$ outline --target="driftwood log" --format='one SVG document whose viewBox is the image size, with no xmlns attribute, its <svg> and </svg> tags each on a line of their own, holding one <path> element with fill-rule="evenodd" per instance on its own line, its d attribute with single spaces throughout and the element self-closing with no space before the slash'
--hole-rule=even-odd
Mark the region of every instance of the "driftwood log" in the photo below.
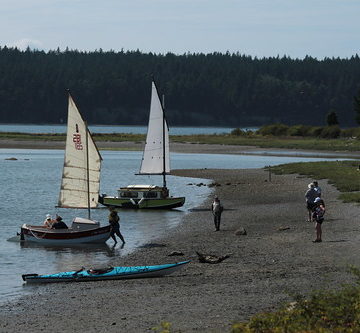
<svg viewBox="0 0 360 333">
<path fill-rule="evenodd" d="M 205 255 L 197 251 L 196 250 L 196 254 L 198 255 L 199 262 L 204 263 L 214 264 L 219 263 L 228 258 L 229 258 L 229 255 L 220 256 L 210 255 Z"/>
</svg>

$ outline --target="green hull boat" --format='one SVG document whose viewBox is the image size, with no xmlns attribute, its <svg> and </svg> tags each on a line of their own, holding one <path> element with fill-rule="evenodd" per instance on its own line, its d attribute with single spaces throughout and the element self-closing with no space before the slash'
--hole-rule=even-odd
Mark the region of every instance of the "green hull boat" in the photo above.
<svg viewBox="0 0 360 333">
<path fill-rule="evenodd" d="M 170 173 L 169 133 L 167 122 L 165 118 L 164 107 L 160 100 L 155 82 L 152 82 L 152 89 L 148 130 L 142 159 L 140 168 L 139 175 L 162 175 L 163 179 L 163 186 L 147 185 L 130 185 L 117 190 L 117 196 L 111 196 L 104 194 L 99 197 L 99 203 L 108 206 L 120 208 L 145 209 L 170 209 L 183 206 L 185 202 L 185 197 L 174 197 L 170 196 L 166 184 L 166 175 Z"/>
</svg>

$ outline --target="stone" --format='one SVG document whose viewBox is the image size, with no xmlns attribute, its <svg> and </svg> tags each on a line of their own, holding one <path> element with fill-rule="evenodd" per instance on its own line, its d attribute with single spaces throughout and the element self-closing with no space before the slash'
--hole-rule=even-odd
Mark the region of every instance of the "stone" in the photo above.
<svg viewBox="0 0 360 333">
<path fill-rule="evenodd" d="M 246 232 L 245 228 L 242 227 L 240 228 L 235 231 L 235 235 L 239 236 L 242 235 L 247 235 L 247 230 Z"/>
</svg>

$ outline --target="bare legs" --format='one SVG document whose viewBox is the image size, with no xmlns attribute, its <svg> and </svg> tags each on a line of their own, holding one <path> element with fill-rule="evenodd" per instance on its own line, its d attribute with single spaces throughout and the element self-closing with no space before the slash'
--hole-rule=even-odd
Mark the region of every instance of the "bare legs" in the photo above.
<svg viewBox="0 0 360 333">
<path fill-rule="evenodd" d="M 316 234 L 316 238 L 314 242 L 321 242 L 322 240 L 322 228 L 320 223 L 316 223 L 315 226 Z"/>
</svg>

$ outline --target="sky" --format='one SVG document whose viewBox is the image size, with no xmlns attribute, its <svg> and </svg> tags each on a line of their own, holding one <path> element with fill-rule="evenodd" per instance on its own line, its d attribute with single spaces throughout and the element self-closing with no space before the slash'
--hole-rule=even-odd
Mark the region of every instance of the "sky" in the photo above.
<svg viewBox="0 0 360 333">
<path fill-rule="evenodd" d="M 24 50 L 27 46 L 45 51 L 66 48 L 86 51 L 103 50 L 138 50 L 145 52 L 182 54 L 187 53 L 237 52 L 255 57 L 289 56 L 293 58 L 303 58 L 307 55 L 321 59 L 328 57 L 348 58 L 360 52 L 360 0 L 127 0 L 0 0 L 0 46 L 17 47 Z"/>
</svg>

